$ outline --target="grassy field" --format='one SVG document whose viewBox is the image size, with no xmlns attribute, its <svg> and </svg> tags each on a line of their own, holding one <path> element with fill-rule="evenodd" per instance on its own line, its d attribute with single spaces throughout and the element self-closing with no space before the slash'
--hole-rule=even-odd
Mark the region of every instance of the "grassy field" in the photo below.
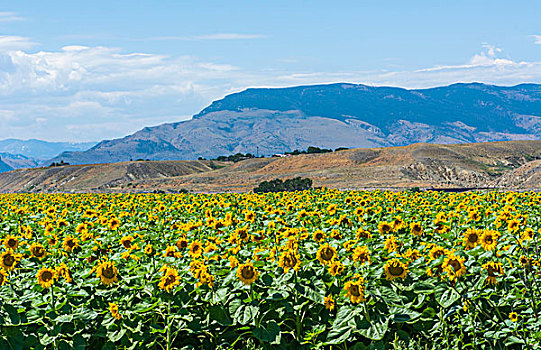
<svg viewBox="0 0 541 350">
<path fill-rule="evenodd" d="M 0 196 L 0 349 L 114 349 L 316 348 L 359 349 L 445 349 L 538 348 L 541 340 L 539 236 L 540 232 L 541 194 L 530 192 L 519 193 L 505 192 L 448 194 L 435 192 L 346 192 L 324 189 L 311 191 L 267 194 L 138 194 L 8 194 Z"/>
</svg>

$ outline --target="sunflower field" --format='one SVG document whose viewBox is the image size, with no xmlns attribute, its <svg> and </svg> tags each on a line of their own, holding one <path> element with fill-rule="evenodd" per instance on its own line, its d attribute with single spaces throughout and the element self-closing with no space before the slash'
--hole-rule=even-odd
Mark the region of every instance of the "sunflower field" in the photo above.
<svg viewBox="0 0 541 350">
<path fill-rule="evenodd" d="M 339 191 L 325 188 L 311 191 L 262 194 L 0 194 L 0 349 L 194 349 L 265 348 L 408 349 L 472 349 L 541 348 L 541 258 L 539 250 L 541 194 L 504 192 L 450 194 L 437 192 Z"/>
</svg>

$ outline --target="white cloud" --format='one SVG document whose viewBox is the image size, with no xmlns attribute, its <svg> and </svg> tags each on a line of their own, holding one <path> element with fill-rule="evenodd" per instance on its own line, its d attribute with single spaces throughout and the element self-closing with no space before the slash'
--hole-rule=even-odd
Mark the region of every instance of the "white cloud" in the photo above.
<svg viewBox="0 0 541 350">
<path fill-rule="evenodd" d="M 535 43 L 536 44 L 541 44 L 541 35 L 532 35 L 533 39 L 534 37 Z"/>
<path fill-rule="evenodd" d="M 20 21 L 24 20 L 24 18 L 19 16 L 17 13 L 13 12 L 0 12 L 0 23 L 2 23 Z"/>
<path fill-rule="evenodd" d="M 0 35 L 0 52 L 4 51 L 8 51 L 28 49 L 36 45 L 36 44 L 26 37 L 16 36 Z"/>
<path fill-rule="evenodd" d="M 196 113 L 216 99 L 248 87 L 274 87 L 323 83 L 346 82 L 419 88 L 473 81 L 504 85 L 541 81 L 541 61 L 531 62 L 518 61 L 504 56 L 502 49 L 483 43 L 483 51 L 461 64 L 435 66 L 417 70 L 325 72 L 302 71 L 301 63 L 285 70 L 262 68 L 251 72 L 227 62 L 208 62 L 189 56 L 173 56 L 152 54 L 141 52 L 125 52 L 119 48 L 72 45 L 53 51 L 30 52 L 25 48 L 6 50 L 0 45 L 0 139 L 9 137 L 72 141 L 86 141 L 120 137 L 146 126 L 182 120 Z"/>
</svg>

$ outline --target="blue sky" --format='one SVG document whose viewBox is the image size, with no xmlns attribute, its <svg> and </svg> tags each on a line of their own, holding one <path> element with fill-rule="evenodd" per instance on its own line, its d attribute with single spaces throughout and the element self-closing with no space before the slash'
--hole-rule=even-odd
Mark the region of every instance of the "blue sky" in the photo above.
<svg viewBox="0 0 541 350">
<path fill-rule="evenodd" d="M 34 138 L 64 141 L 90 141 L 124 136 L 146 126 L 188 119 L 212 101 L 229 93 L 257 86 L 286 86 L 344 81 L 358 83 L 416 88 L 475 81 L 505 85 L 541 81 L 541 1 L 313 1 L 100 1 L 18 1 L 3 1 L 0 7 L 0 138 Z"/>
</svg>

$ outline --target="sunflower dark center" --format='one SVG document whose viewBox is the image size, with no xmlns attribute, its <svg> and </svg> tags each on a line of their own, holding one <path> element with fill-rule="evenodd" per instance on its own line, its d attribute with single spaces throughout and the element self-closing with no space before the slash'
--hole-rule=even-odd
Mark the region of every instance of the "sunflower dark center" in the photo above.
<svg viewBox="0 0 541 350">
<path fill-rule="evenodd" d="M 476 243 L 478 239 L 478 235 L 474 233 L 473 233 L 468 236 L 468 241 L 471 243 Z"/>
<path fill-rule="evenodd" d="M 73 248 L 76 245 L 74 240 L 72 239 L 68 239 L 66 243 L 69 248 Z"/>
<path fill-rule="evenodd" d="M 38 247 L 33 248 L 32 251 L 33 255 L 37 257 L 40 257 L 44 255 L 45 251 L 43 247 L 38 246 Z"/>
<path fill-rule="evenodd" d="M 241 274 L 243 278 L 248 280 L 253 278 L 255 274 L 252 267 L 248 266 L 242 268 Z"/>
<path fill-rule="evenodd" d="M 331 260 L 333 258 L 334 254 L 333 250 L 327 247 L 322 250 L 321 257 L 325 260 Z"/>
<path fill-rule="evenodd" d="M 17 241 L 15 240 L 16 239 L 10 238 L 7 243 L 9 244 L 7 245 L 11 248 L 15 247 L 17 245 Z"/>
<path fill-rule="evenodd" d="M 115 275 L 115 273 L 113 267 L 109 266 L 102 270 L 102 272 L 103 276 L 109 279 L 113 278 Z"/>
<path fill-rule="evenodd" d="M 491 266 L 489 266 L 487 270 L 489 276 L 492 277 L 496 277 L 498 275 L 499 271 L 496 269 L 495 269 Z"/>
<path fill-rule="evenodd" d="M 454 259 L 449 261 L 449 265 L 451 265 L 455 272 L 460 270 L 461 266 L 460 262 L 458 260 Z"/>
<path fill-rule="evenodd" d="M 400 265 L 396 266 L 390 266 L 389 269 L 389 273 L 394 276 L 399 276 L 403 274 L 404 270 L 405 269 L 401 266 Z"/>
<path fill-rule="evenodd" d="M 170 285 L 174 283 L 176 279 L 175 276 L 171 275 L 167 276 L 165 284 L 166 285 Z"/>
<path fill-rule="evenodd" d="M 4 265 L 8 266 L 8 267 L 13 265 L 15 261 L 15 259 L 13 255 L 9 254 L 7 255 L 5 255 L 3 260 L 4 264 Z"/>
<path fill-rule="evenodd" d="M 349 288 L 350 294 L 356 297 L 360 296 L 360 290 L 358 285 L 351 285 Z"/>
<path fill-rule="evenodd" d="M 297 261 L 296 257 L 293 255 L 289 255 L 285 257 L 284 261 L 286 266 L 292 268 L 290 267 L 294 267 L 296 265 Z"/>
<path fill-rule="evenodd" d="M 44 282 L 48 282 L 52 280 L 53 276 L 53 274 L 49 271 L 44 271 L 42 275 L 42 279 Z"/>
<path fill-rule="evenodd" d="M 435 251 L 433 255 L 435 259 L 436 259 L 443 255 L 444 253 L 444 251 L 440 250 L 436 250 L 438 251 Z"/>
</svg>

